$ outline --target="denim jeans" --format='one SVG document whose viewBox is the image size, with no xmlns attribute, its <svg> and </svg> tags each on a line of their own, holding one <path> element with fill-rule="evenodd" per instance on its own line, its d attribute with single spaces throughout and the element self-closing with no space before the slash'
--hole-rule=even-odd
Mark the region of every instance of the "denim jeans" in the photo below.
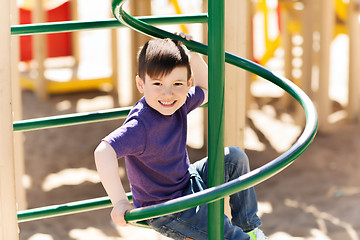
<svg viewBox="0 0 360 240">
<path fill-rule="evenodd" d="M 155 230 L 168 237 L 181 240 L 187 239 L 204 240 L 208 239 L 207 232 L 207 228 L 208 210 L 207 205 L 202 205 L 197 207 L 177 213 L 161 217 L 148 220 L 148 224 Z M 254 188 L 250 188 L 234 194 L 230 196 L 230 204 L 232 217 L 231 221 L 224 215 L 224 239 L 227 240 L 235 239 L 240 240 L 250 240 L 250 237 L 245 232 L 252 230 L 262 224 L 257 214 L 257 201 Z M 240 148 L 236 147 L 225 148 L 225 183 L 249 172 L 249 165 L 247 156 Z M 207 184 L 208 166 L 207 157 L 191 165 L 189 169 L 191 176 L 188 188 L 185 190 L 184 195 L 191 194 L 206 189 Z"/>
</svg>

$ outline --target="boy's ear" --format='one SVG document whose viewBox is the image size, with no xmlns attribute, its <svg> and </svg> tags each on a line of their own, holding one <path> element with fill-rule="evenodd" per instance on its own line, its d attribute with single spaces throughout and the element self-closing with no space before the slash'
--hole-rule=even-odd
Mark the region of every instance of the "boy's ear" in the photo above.
<svg viewBox="0 0 360 240">
<path fill-rule="evenodd" d="M 193 77 L 189 77 L 191 78 L 187 81 L 188 92 L 192 86 L 193 82 Z"/>
<path fill-rule="evenodd" d="M 140 93 L 143 94 L 144 92 L 144 81 L 138 76 L 140 75 L 136 75 L 136 85 Z"/>
</svg>

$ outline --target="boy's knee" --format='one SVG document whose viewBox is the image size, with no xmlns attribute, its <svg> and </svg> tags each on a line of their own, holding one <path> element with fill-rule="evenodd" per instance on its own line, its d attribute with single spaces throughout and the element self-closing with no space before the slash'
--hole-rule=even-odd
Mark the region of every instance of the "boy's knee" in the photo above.
<svg viewBox="0 0 360 240">
<path fill-rule="evenodd" d="M 230 161 L 235 165 L 242 168 L 248 168 L 249 164 L 249 161 L 247 156 L 245 152 L 240 148 L 235 146 L 230 146 L 232 147 L 227 147 L 225 150 L 225 155 L 228 160 L 229 161 Z"/>
<path fill-rule="evenodd" d="M 231 147 L 227 147 L 228 154 L 234 157 L 235 158 L 243 160 L 248 161 L 248 158 L 246 154 L 240 147 L 232 146 Z"/>
</svg>

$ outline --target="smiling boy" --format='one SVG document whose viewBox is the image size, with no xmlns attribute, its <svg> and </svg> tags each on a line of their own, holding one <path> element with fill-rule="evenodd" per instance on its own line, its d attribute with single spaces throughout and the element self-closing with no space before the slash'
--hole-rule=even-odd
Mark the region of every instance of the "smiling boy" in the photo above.
<svg viewBox="0 0 360 240">
<path fill-rule="evenodd" d="M 146 43 L 141 50 L 138 57 L 138 75 L 136 79 L 137 88 L 144 96 L 134 105 L 123 125 L 104 138 L 95 151 L 95 160 L 97 169 L 104 187 L 111 200 L 113 207 L 111 214 L 113 221 L 118 225 L 127 226 L 124 216 L 126 212 L 134 208 L 149 206 L 187 195 L 206 188 L 207 182 L 207 158 L 190 165 L 186 148 L 187 124 L 187 114 L 207 101 L 207 66 L 199 54 L 189 53 L 185 46 L 179 41 L 170 39 L 155 39 Z M 267 239 L 257 227 L 262 223 L 256 214 L 257 210 L 257 202 L 253 187 L 241 192 L 230 196 L 230 205 L 232 209 L 232 224 L 225 216 L 224 229 L 224 239 L 238 239 L 242 240 L 259 239 Z M 163 234 L 174 239 L 207 239 L 207 206 L 203 205 L 183 212 L 148 220 L 148 224 L 153 228 Z M 225 149 L 225 181 L 229 181 L 249 172 L 248 160 L 245 154 L 241 149 L 233 147 Z M 133 197 L 133 207 L 128 201 L 119 176 L 117 159 L 125 156 L 125 163 Z M 251 231 L 252 237 L 244 231 Z"/>
</svg>

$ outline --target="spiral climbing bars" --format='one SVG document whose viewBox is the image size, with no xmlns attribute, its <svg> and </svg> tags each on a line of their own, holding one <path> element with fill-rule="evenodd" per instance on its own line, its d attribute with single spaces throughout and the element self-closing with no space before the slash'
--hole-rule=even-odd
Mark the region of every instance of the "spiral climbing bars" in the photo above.
<svg viewBox="0 0 360 240">
<path fill-rule="evenodd" d="M 219 201 L 225 197 L 255 185 L 266 180 L 284 169 L 303 153 L 311 143 L 315 136 L 318 124 L 316 110 L 312 102 L 302 90 L 290 81 L 253 62 L 224 51 L 224 1 L 214 0 L 209 0 L 209 11 L 207 20 L 205 15 L 197 15 L 197 20 L 192 19 L 192 16 L 186 16 L 193 22 L 208 22 L 209 28 L 209 46 L 195 41 L 187 41 L 178 36 L 148 24 L 160 24 L 156 18 L 145 17 L 136 19 L 128 14 L 123 8 L 125 0 L 113 0 L 112 5 L 114 15 L 122 24 L 142 33 L 157 38 L 174 38 L 182 41 L 189 49 L 209 56 L 209 165 L 209 182 L 211 186 L 206 190 L 193 194 L 148 207 L 135 209 L 127 213 L 125 217 L 128 222 L 136 222 L 177 212 L 209 203 L 209 218 L 211 222 L 209 226 L 209 239 L 223 239 L 223 214 L 222 210 L 223 202 Z M 302 133 L 296 142 L 283 154 L 266 164 L 230 182 L 223 184 L 223 175 L 219 174 L 223 164 L 223 128 L 224 82 L 224 61 L 235 66 L 239 67 L 257 75 L 275 84 L 291 95 L 303 107 L 306 117 L 306 124 Z M 14 131 L 24 131 L 57 126 L 62 126 L 125 117 L 130 108 L 122 108 L 93 113 L 74 114 L 15 122 Z M 111 206 L 109 198 L 100 198 L 18 212 L 18 221 L 20 222 L 98 209 Z M 116 23 L 112 20 L 101 24 L 93 23 L 82 23 L 78 25 L 74 23 L 64 23 L 31 25 L 20 27 L 12 27 L 12 34 L 16 35 L 63 31 L 75 31 L 68 26 L 78 29 L 104 28 L 103 24 L 107 27 L 115 27 Z M 176 17 L 168 17 L 167 20 L 176 21 Z M 185 23 L 183 18 L 179 23 Z"/>
</svg>

